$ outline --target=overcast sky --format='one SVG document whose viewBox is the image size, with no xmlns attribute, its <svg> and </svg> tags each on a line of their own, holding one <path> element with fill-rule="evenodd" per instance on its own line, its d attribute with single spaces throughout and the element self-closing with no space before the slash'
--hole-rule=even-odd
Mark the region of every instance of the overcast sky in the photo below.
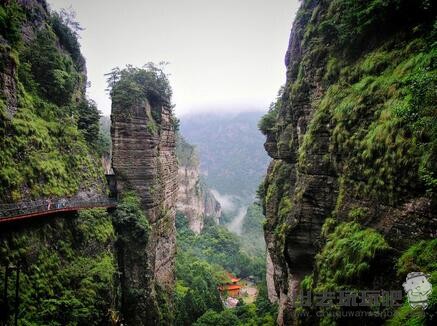
<svg viewBox="0 0 437 326">
<path fill-rule="evenodd" d="M 128 0 L 118 1 L 96 0 L 48 0 L 52 9 L 71 8 L 77 13 L 76 18 L 85 30 L 81 32 L 82 51 L 87 61 L 88 77 L 91 84 L 88 95 L 96 101 L 100 110 L 106 115 L 110 114 L 110 99 L 105 91 L 106 81 L 104 74 L 117 66 L 122 67 L 129 63 L 139 67 L 150 61 L 156 62 L 169 61 L 167 71 L 171 74 L 170 79 L 173 90 L 173 101 L 176 105 L 176 112 L 179 116 L 190 112 L 205 111 L 220 111 L 266 110 L 269 104 L 275 97 L 278 89 L 285 81 L 284 55 L 287 47 L 291 25 L 298 7 L 298 0 Z"/>
</svg>

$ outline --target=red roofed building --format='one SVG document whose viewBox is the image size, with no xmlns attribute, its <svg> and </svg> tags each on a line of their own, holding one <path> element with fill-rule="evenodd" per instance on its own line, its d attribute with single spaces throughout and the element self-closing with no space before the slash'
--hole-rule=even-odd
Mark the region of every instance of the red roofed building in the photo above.
<svg viewBox="0 0 437 326">
<path fill-rule="evenodd" d="M 243 286 L 236 284 L 241 280 L 228 272 L 227 275 L 229 278 L 231 282 L 223 284 L 220 286 L 218 288 L 221 293 L 225 293 L 229 296 L 234 297 L 236 297 L 240 295 L 240 291 L 242 287 Z"/>
<path fill-rule="evenodd" d="M 220 285 L 219 290 L 220 292 L 227 293 L 227 295 L 232 297 L 236 297 L 240 295 L 240 291 L 242 287 L 243 286 L 231 284 L 226 284 L 221 286 Z"/>
<path fill-rule="evenodd" d="M 235 276 L 230 273 L 227 273 L 227 274 L 231 281 L 231 283 L 236 284 L 239 280 L 240 282 L 240 278 L 236 278 Z"/>
</svg>

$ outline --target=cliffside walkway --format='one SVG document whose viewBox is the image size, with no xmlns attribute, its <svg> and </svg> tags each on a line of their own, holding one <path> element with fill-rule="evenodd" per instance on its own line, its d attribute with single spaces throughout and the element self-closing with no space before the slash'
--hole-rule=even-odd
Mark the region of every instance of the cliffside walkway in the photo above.
<svg viewBox="0 0 437 326">
<path fill-rule="evenodd" d="M 0 224 L 13 221 L 45 216 L 60 212 L 72 212 L 92 208 L 114 208 L 118 205 L 116 199 L 106 198 L 84 199 L 71 199 L 61 198 L 59 199 L 52 199 L 33 201 L 22 202 L 10 204 L 0 204 Z"/>
</svg>

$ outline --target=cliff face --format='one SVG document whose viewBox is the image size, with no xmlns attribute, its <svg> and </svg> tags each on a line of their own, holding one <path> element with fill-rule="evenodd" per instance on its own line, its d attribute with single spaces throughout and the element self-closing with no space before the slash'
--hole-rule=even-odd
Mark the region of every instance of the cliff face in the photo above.
<svg viewBox="0 0 437 326">
<path fill-rule="evenodd" d="M 87 99 L 85 94 L 86 76 L 85 61 L 81 54 L 76 32 L 71 29 L 64 15 L 48 11 L 46 1 L 3 1 L 0 8 L 0 23 L 1 27 L 0 46 L 0 202 L 8 203 L 53 197 L 92 197 L 105 196 L 106 189 L 102 171 L 98 166 L 93 147 L 97 140 L 98 124 L 98 111 Z"/>
<path fill-rule="evenodd" d="M 298 291 L 302 288 L 316 292 L 345 288 L 374 289 L 378 278 L 383 280 L 382 285 L 401 289 L 405 271 L 392 268 L 402 253 L 421 239 L 431 239 L 436 236 L 437 220 L 435 199 L 436 153 L 436 131 L 435 93 L 431 90 L 436 87 L 435 68 L 436 51 L 432 41 L 436 29 L 431 26 L 434 19 L 432 6 L 422 1 L 386 1 L 384 6 L 381 2 L 325 1 L 303 1 L 293 26 L 285 61 L 287 69 L 287 81 L 276 102 L 260 123 L 260 128 L 267 137 L 265 148 L 272 159 L 262 190 L 266 217 L 265 236 L 268 249 L 267 280 L 270 299 L 279 301 L 279 325 L 296 323 L 298 318 L 293 313 Z M 337 246 L 340 239 L 351 245 L 359 238 L 357 253 Z M 371 252 L 363 252 L 368 243 L 374 244 Z M 334 261 L 334 254 L 344 257 L 342 261 Z M 361 260 L 354 263 L 355 256 L 362 253 Z M 360 278 L 366 272 L 367 283 Z M 308 322 L 317 323 L 321 320 L 315 318 Z M 375 269 L 378 265 L 386 274 Z"/>
<path fill-rule="evenodd" d="M 87 99 L 85 94 L 86 70 L 76 34 L 63 15 L 49 11 L 45 0 L 0 1 L 0 204 L 37 200 L 65 198 L 71 199 L 106 198 L 106 183 L 94 147 L 98 130 L 98 111 Z M 0 226 L 0 279 L 9 281 L 0 300 L 0 324 L 8 325 L 13 323 L 16 271 L 20 273 L 19 297 L 19 323 L 40 325 L 55 324 L 107 324 L 109 310 L 116 314 L 116 298 L 114 281 L 116 266 L 112 246 L 114 239 L 114 232 L 110 217 L 106 210 L 83 210 L 79 213 L 58 213 L 45 217 L 18 221 Z M 2 268 L 8 265 L 15 268 Z"/>
<path fill-rule="evenodd" d="M 221 214 L 221 209 L 220 205 L 213 195 L 202 181 L 200 177 L 200 171 L 199 162 L 195 148 L 189 144 L 180 136 L 178 138 L 176 151 L 179 164 L 178 176 L 179 184 L 177 203 L 177 210 L 186 216 L 188 220 L 189 228 L 194 232 L 199 234 L 203 228 L 204 222 L 206 218 L 210 218 L 218 225 Z"/>
<path fill-rule="evenodd" d="M 121 266 L 121 268 L 136 271 L 129 274 L 122 292 L 128 293 L 140 284 L 153 299 L 147 298 L 149 305 L 144 306 L 142 302 L 130 303 L 136 305 L 138 309 L 123 307 L 134 313 L 127 314 L 124 318 L 132 318 L 133 324 L 143 323 L 147 324 L 147 319 L 137 318 L 146 314 L 147 310 L 162 312 L 164 304 L 171 305 L 171 300 L 174 283 L 175 233 L 175 206 L 177 194 L 177 163 L 175 153 L 175 133 L 172 113 L 170 108 L 164 104 L 152 106 L 146 98 L 137 103 L 128 106 L 122 101 L 114 100 L 118 89 L 113 89 L 113 101 L 111 118 L 112 156 L 112 166 L 117 179 L 118 192 L 122 196 L 129 191 L 133 191 L 140 197 L 140 204 L 150 225 L 150 229 L 147 242 L 142 238 L 136 239 L 135 231 L 131 236 L 130 242 L 135 243 L 135 247 L 129 247 L 117 254 L 126 256 L 119 257 L 119 261 L 129 262 L 129 266 Z M 158 321 L 163 318 L 155 314 L 152 320 Z M 137 258 L 138 251 L 143 253 Z M 137 259 L 129 258 L 133 254 Z M 143 261 L 147 262 L 146 269 Z"/>
</svg>

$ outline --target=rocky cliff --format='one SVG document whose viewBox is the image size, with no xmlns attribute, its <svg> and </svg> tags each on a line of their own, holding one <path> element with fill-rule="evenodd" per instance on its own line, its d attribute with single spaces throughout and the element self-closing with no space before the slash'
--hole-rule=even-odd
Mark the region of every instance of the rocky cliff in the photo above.
<svg viewBox="0 0 437 326">
<path fill-rule="evenodd" d="M 124 250 L 117 252 L 121 270 L 129 270 L 122 286 L 122 291 L 126 297 L 134 291 L 144 291 L 144 296 L 140 296 L 132 302 L 127 303 L 123 310 L 128 324 L 137 325 L 151 323 L 169 323 L 171 318 L 167 309 L 171 310 L 171 301 L 174 284 L 175 232 L 175 208 L 177 193 L 177 163 L 175 153 L 175 124 L 170 105 L 165 101 L 158 100 L 148 93 L 138 97 L 132 102 L 128 102 L 134 95 L 128 85 L 123 83 L 131 77 L 139 88 L 146 89 L 153 81 L 146 82 L 141 76 L 157 77 L 153 70 L 124 71 L 111 90 L 112 102 L 111 127 L 112 149 L 112 166 L 117 179 L 118 194 L 123 198 L 129 191 L 137 194 L 149 225 L 147 241 L 136 232 L 122 237 L 129 239 Z M 145 300 L 151 304 L 143 305 Z M 135 305 L 136 309 L 128 305 Z"/>
<path fill-rule="evenodd" d="M 98 129 L 98 110 L 85 96 L 86 75 L 85 62 L 81 54 L 76 31 L 72 26 L 74 19 L 63 14 L 49 11 L 45 0 L 0 1 L 0 205 L 20 202 L 25 208 L 30 201 L 50 199 L 85 199 L 107 197 L 106 182 L 95 151 Z M 84 210 L 79 213 L 59 213 L 2 224 L 0 228 L 0 278 L 5 281 L 0 300 L 0 325 L 13 325 L 15 304 L 19 304 L 18 324 L 42 325 L 79 324 L 85 325 L 108 324 L 108 311 L 117 314 L 115 274 L 116 266 L 113 252 L 114 232 L 110 216 L 104 209 Z M 19 303 L 15 299 L 15 293 L 19 294 Z M 14 283 L 19 273 L 19 284 Z"/>
<path fill-rule="evenodd" d="M 66 15 L 48 11 L 46 2 L 42 0 L 2 2 L 0 9 L 0 154 L 1 158 L 0 171 L 0 202 L 7 203 L 52 197 L 96 197 L 104 195 L 106 190 L 104 176 L 97 162 L 94 150 L 98 136 L 98 122 L 99 114 L 96 107 L 86 97 L 85 91 L 86 81 L 86 72 L 85 61 L 81 54 L 76 31 L 70 27 Z"/>
<path fill-rule="evenodd" d="M 194 232 L 198 234 L 203 228 L 205 219 L 210 218 L 218 225 L 221 214 L 221 208 L 219 203 L 200 178 L 200 171 L 199 162 L 195 147 L 187 143 L 182 136 L 178 136 L 176 152 L 179 165 L 178 175 L 179 185 L 177 204 L 177 211 L 187 216 L 189 228 Z"/>
<path fill-rule="evenodd" d="M 408 270 L 400 265 L 411 250 L 430 248 L 436 254 L 435 242 L 428 242 L 437 235 L 436 192 L 437 115 L 435 109 L 436 61 L 434 5 L 427 1 L 392 1 L 304 0 L 295 19 L 286 56 L 287 80 L 276 101 L 260 122 L 260 128 L 267 137 L 265 149 L 272 158 L 264 184 L 260 189 L 267 221 L 265 235 L 268 251 L 267 283 L 269 287 L 269 299 L 279 301 L 278 324 L 283 325 L 301 322 L 314 324 L 346 322 L 346 317 L 315 317 L 316 307 L 307 308 L 314 314 L 308 318 L 298 317 L 297 296 L 301 289 L 319 293 L 344 289 L 400 289 Z M 430 263 L 415 262 L 413 269 L 437 276 Z M 405 321 L 409 318 L 407 305 L 403 311 L 397 311 L 394 318 Z M 418 316 L 425 324 L 433 313 L 428 311 Z M 381 317 L 371 321 L 378 324 L 388 317 Z"/>
</svg>

